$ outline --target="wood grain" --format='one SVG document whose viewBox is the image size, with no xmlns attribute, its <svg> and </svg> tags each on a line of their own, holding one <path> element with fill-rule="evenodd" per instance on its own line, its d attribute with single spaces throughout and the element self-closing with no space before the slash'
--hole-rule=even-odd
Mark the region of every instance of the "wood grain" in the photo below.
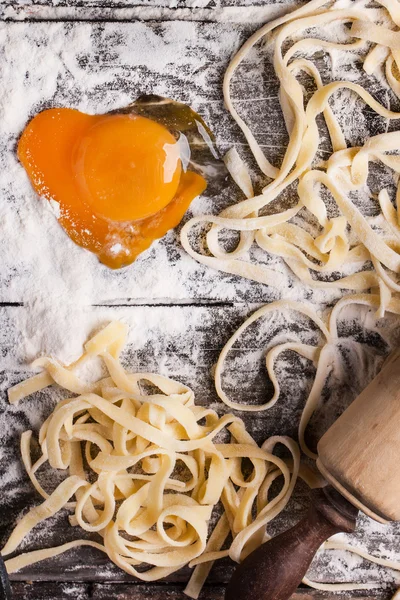
<svg viewBox="0 0 400 600">
<path fill-rule="evenodd" d="M 77 600 L 183 600 L 188 597 L 184 596 L 182 586 L 157 584 L 151 585 L 121 584 L 117 583 L 109 584 L 87 584 L 77 583 L 73 585 L 61 583 L 45 582 L 39 584 L 33 582 L 29 583 L 13 583 L 13 591 L 15 600 L 66 600 L 70 598 Z M 292 596 L 291 600 L 327 600 L 327 595 L 316 590 L 301 589 Z M 206 586 L 202 593 L 202 600 L 223 600 L 225 590 L 223 586 Z M 378 592 L 371 595 L 359 594 L 355 593 L 353 597 L 359 600 L 375 600 L 389 598 L 388 594 Z M 348 594 L 335 594 L 332 600 L 349 600 Z"/>
<path fill-rule="evenodd" d="M 12 212 L 10 216 L 16 230 L 23 227 L 24 220 L 32 219 L 37 201 L 15 153 L 16 141 L 27 121 L 39 110 L 52 106 L 67 106 L 98 113 L 126 105 L 141 93 L 156 93 L 186 102 L 201 114 L 214 132 L 222 154 L 235 143 L 245 158 L 249 155 L 243 136 L 223 106 L 222 89 L 223 74 L 232 55 L 258 25 L 249 23 L 203 23 L 191 21 L 135 22 L 129 23 L 56 22 L 44 23 L 9 22 L 0 24 L 0 61 L 8 67 L 3 70 L 2 79 L 5 91 L 3 128 L 0 140 L 0 181 L 3 194 Z M 93 261 L 91 254 L 81 249 L 79 257 L 83 272 L 89 271 L 94 298 L 99 303 L 162 301 L 167 302 L 267 302 L 279 297 L 280 290 L 214 271 L 199 264 L 187 255 L 179 244 L 179 228 L 156 243 L 129 268 L 114 272 Z M 271 161 L 278 165 L 283 156 L 288 139 L 281 113 L 278 97 L 278 84 L 271 63 L 262 50 L 253 53 L 240 68 L 232 84 L 232 94 L 239 110 L 251 126 Z M 31 266 L 23 248 L 36 248 L 35 228 L 25 228 L 20 242 L 25 246 L 3 260 L 0 302 L 19 303 L 32 300 Z M 203 198 L 194 201 L 186 217 L 207 212 L 217 213 L 242 197 L 235 185 L 230 182 L 224 190 L 210 186 Z M 320 298 L 313 290 L 304 288 L 279 259 L 254 251 L 253 256 L 283 273 L 293 298 L 311 300 Z M 354 110 L 354 130 L 357 136 L 386 131 L 386 121 L 375 114 Z M 60 230 L 58 251 L 52 270 L 55 289 L 63 289 L 63 269 L 68 262 L 69 246 Z M 368 89 L 379 99 L 383 93 L 379 82 L 370 80 L 365 82 Z M 296 199 L 292 188 L 282 194 L 281 205 L 292 205 Z M 325 79 L 329 79 L 331 67 L 324 58 L 317 58 Z M 324 137 L 321 149 L 326 152 L 330 145 Z M 155 58 L 157 51 L 162 55 L 163 47 L 167 58 Z M 20 108 L 17 120 L 13 109 L 16 103 Z M 174 282 L 165 293 L 164 281 Z M 267 180 L 258 177 L 258 188 Z M 41 215 L 36 215 L 38 232 Z M 339 293 L 332 291 L 331 298 L 337 297 Z M 26 74 L 15 78 L 14 72 Z M 8 50 L 17 46 L 18 52 Z"/>
<path fill-rule="evenodd" d="M 141 7 L 146 6 L 151 6 L 157 8 L 167 7 L 173 9 L 189 8 L 194 10 L 203 8 L 216 9 L 226 6 L 246 6 L 268 4 L 288 4 L 290 0 L 279 0 L 275 3 L 274 0 L 267 0 L 263 2 L 260 0 L 242 0 L 238 2 L 234 0 L 86 0 L 83 4 L 82 0 L 25 0 L 22 2 L 19 0 L 0 0 L 0 5 L 3 5 L 17 8 L 22 5 L 29 6 L 42 6 L 51 8 L 56 11 L 60 7 L 76 7 L 84 10 L 88 8 L 116 9 L 121 8 L 126 9 L 137 6 Z"/>
<path fill-rule="evenodd" d="M 318 459 L 322 473 L 346 498 L 372 517 L 383 522 L 400 520 L 398 501 L 400 493 L 400 484 L 399 457 L 396 453 L 400 442 L 398 425 L 399 417 L 400 356 L 397 351 L 386 361 L 382 370 L 379 374 L 323 436 L 318 445 Z"/>
<path fill-rule="evenodd" d="M 223 345 L 238 326 L 254 309 L 254 305 L 239 304 L 234 306 L 171 307 L 163 306 L 100 307 L 86 312 L 87 328 L 119 317 L 130 325 L 128 348 L 123 356 L 124 365 L 131 371 L 152 371 L 173 377 L 193 387 L 198 404 L 208 404 L 222 413 L 226 408 L 218 399 L 214 390 L 211 369 Z M 23 349 L 19 346 L 15 320 L 23 307 L 2 307 L 0 311 L 0 321 L 6 325 L 0 348 L 1 396 L 0 409 L 0 425 L 2 429 L 2 442 L 0 448 L 0 483 L 2 491 L 0 498 L 0 536 L 5 539 L 19 516 L 39 501 L 21 467 L 18 448 L 20 433 L 29 428 L 37 432 L 39 425 L 50 412 L 57 399 L 65 396 L 57 388 L 49 388 L 11 408 L 6 402 L 5 391 L 11 384 L 27 377 L 28 371 L 23 365 Z M 273 393 L 263 367 L 264 348 L 279 336 L 290 335 L 294 340 L 310 333 L 310 321 L 289 313 L 256 324 L 241 340 L 240 348 L 234 349 L 229 358 L 223 381 L 228 393 L 234 394 L 240 385 L 242 403 L 264 401 Z M 274 408 L 257 416 L 241 413 L 249 430 L 258 442 L 275 433 L 284 433 L 295 437 L 299 416 L 315 372 L 313 366 L 289 353 L 279 368 L 282 396 Z M 129 582 L 130 577 L 111 564 L 101 553 L 90 548 L 81 548 L 13 574 L 12 581 Z M 365 561 L 352 562 L 350 555 L 332 562 L 333 553 L 323 552 L 314 561 L 309 574 L 313 579 L 327 581 L 368 581 L 375 579 L 391 582 L 394 574 L 384 569 L 371 571 Z M 68 526 L 66 510 L 34 530 L 23 545 L 25 550 L 55 545 L 81 536 L 80 532 Z M 356 541 L 373 552 L 378 548 L 400 548 L 400 528 L 397 524 L 373 529 L 366 518 L 359 522 Z M 309 503 L 307 487 L 300 483 L 287 511 L 272 523 L 269 532 L 274 535 L 292 525 L 302 517 Z M 331 415 L 332 420 L 359 392 L 355 379 L 344 373 L 344 382 L 334 381 L 331 400 L 335 408 Z M 379 346 L 377 332 L 364 332 L 367 352 L 363 359 L 363 369 L 369 369 L 371 379 L 377 367 L 373 359 L 374 345 Z M 209 583 L 220 584 L 228 582 L 232 569 L 231 561 L 225 560 L 216 564 L 209 579 Z M 343 322 L 339 328 L 344 340 L 359 335 L 357 325 Z M 313 423 L 312 434 L 318 439 L 328 425 L 326 418 Z M 54 487 L 64 473 L 47 472 L 44 480 L 47 486 Z M 186 582 L 191 573 L 188 568 L 168 578 L 172 582 Z M 392 323 L 391 332 L 400 337 L 399 324 Z M 319 341 L 315 331 L 308 339 L 310 344 Z M 363 534 L 363 529 L 368 523 L 368 535 Z"/>
<path fill-rule="evenodd" d="M 15 143 L 26 121 L 40 109 L 50 106 L 72 106 L 91 112 L 103 112 L 128 103 L 140 93 L 160 93 L 189 103 L 205 118 L 217 136 L 221 154 L 235 143 L 244 157 L 250 156 L 242 135 L 222 106 L 222 76 L 232 54 L 268 15 L 289 8 L 289 3 L 272 0 L 201 0 L 201 14 L 190 1 L 148 0 L 23 0 L 0 0 L 2 85 L 10 104 L 16 101 L 21 108 L 19 124 L 3 118 L 0 140 L 0 181 L 3 199 L 23 214 L 25 204 L 36 200 L 29 187 L 15 196 L 14 181 L 24 175 L 15 155 Z M 258 305 L 279 298 L 280 291 L 216 272 L 196 264 L 181 249 L 177 232 L 171 232 L 131 267 L 116 274 L 97 264 L 92 274 L 97 307 L 82 307 L 89 329 L 119 317 L 131 324 L 129 346 L 123 358 L 130 370 L 154 371 L 177 378 L 194 388 L 197 402 L 224 411 L 213 387 L 211 369 L 229 336 Z M 40 501 L 22 471 L 18 447 L 21 432 L 30 427 L 35 431 L 63 393 L 59 389 L 46 390 L 13 408 L 6 403 L 6 388 L 29 375 L 19 327 L 22 305 L 29 297 L 29 267 L 15 256 L 6 266 L 6 276 L 0 282 L 0 302 L 15 306 L 0 306 L 0 541 L 6 537 L 19 515 Z M 187 568 L 172 576 L 168 584 L 144 585 L 133 581 L 92 548 L 82 548 L 12 575 L 15 600 L 143 600 L 184 599 L 182 589 L 191 572 Z M 255 52 L 231 85 L 235 100 L 272 162 L 279 164 L 288 141 L 278 103 L 278 85 L 270 63 Z M 240 402 L 263 402 L 273 394 L 263 366 L 264 348 L 278 335 L 307 336 L 310 344 L 318 341 L 308 321 L 284 317 L 253 328 L 230 357 L 224 380 L 227 392 L 240 395 Z M 341 380 L 331 382 L 308 434 L 314 443 L 360 391 L 360 380 L 372 378 L 389 347 L 376 328 L 369 329 L 365 310 L 359 319 L 341 325 L 343 355 L 348 351 L 347 340 L 357 340 L 364 343 L 363 362 L 356 366 L 351 361 Z M 242 413 L 247 427 L 258 442 L 276 433 L 296 436 L 297 422 L 315 372 L 312 365 L 289 354 L 280 370 L 282 396 L 274 409 L 255 418 Z M 344 555 L 332 561 L 333 553 L 323 552 L 317 556 L 308 575 L 315 580 L 332 582 L 380 580 L 389 587 L 372 593 L 330 594 L 301 588 L 292 600 L 350 600 L 388 600 L 394 575 L 385 569 L 370 569 L 367 562 Z M 400 551 L 400 525 L 374 526 L 365 518 L 361 518 L 354 541 L 371 552 Z M 65 510 L 27 538 L 24 550 L 53 545 L 81 536 L 68 525 Z M 216 213 L 242 196 L 232 183 L 223 191 L 210 188 L 204 200 L 195 202 L 187 216 L 208 210 Z M 288 508 L 269 528 L 272 535 L 295 523 L 308 507 L 308 490 L 300 483 Z M 222 600 L 233 565 L 226 559 L 215 565 L 203 594 L 203 600 Z M 171 62 L 161 68 L 139 43 L 145 33 L 149 40 L 167 40 L 175 50 Z M 385 131 L 385 120 L 361 109 L 354 114 L 354 137 Z M 302 288 L 288 272 L 291 296 L 308 301 L 315 299 L 313 292 Z M 230 8 L 260 4 L 258 13 L 248 11 L 235 23 Z M 378 100 L 382 97 L 381 85 L 372 79 L 363 82 Z M 325 81 L 333 77 L 330 62 L 317 57 Z M 174 293 L 165 298 L 163 281 L 173 278 Z M 34 100 L 24 98 L 24 84 L 37 91 Z M 390 333 L 392 340 L 400 340 L 398 324 L 393 323 Z M 49 486 L 56 485 L 61 473 L 45 477 Z M 25 68 L 26 82 L 16 81 L 14 73 Z M 177 319 L 187 325 L 185 329 L 172 326 Z M 19 52 L 8 54 L 7 49 L 16 44 Z M 37 47 L 43 51 L 39 72 Z M 283 202 L 293 202 L 291 190 Z M 146 22 L 121 22 L 143 18 Z M 33 244 L 26 230 L 26 244 Z M 268 261 L 281 268 L 271 256 Z M 83 264 L 89 259 L 82 251 Z M 81 40 L 91 40 L 86 48 Z"/>
<path fill-rule="evenodd" d="M 124 3 L 111 1 L 103 4 L 100 0 L 96 2 L 63 2 L 51 3 L 43 1 L 42 3 L 29 1 L 24 2 L 1 0 L 0 5 L 0 20 L 9 21 L 95 21 L 99 22 L 110 21 L 171 21 L 227 22 L 246 23 L 259 26 L 298 5 L 298 1 L 282 0 L 275 2 L 268 0 L 261 2 L 257 0 L 244 0 L 239 3 L 232 0 L 199 0 L 195 1 L 187 0 L 136 0 Z"/>
</svg>

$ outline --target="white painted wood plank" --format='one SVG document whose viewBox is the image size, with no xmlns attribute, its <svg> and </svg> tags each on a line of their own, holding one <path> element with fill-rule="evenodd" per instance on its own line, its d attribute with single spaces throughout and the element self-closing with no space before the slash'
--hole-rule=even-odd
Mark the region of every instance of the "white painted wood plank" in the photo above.
<svg viewBox="0 0 400 600">
<path fill-rule="evenodd" d="M 34 11 L 38 7 L 48 7 L 54 10 L 55 15 L 58 9 L 66 7 L 76 8 L 83 14 L 88 14 L 89 10 L 98 8 L 115 10 L 116 9 L 129 9 L 133 7 L 148 7 L 178 9 L 186 8 L 196 10 L 207 8 L 211 10 L 217 10 L 222 7 L 229 6 L 241 7 L 254 5 L 281 4 L 288 4 L 292 0 L 267 0 L 263 2 L 260 0 L 85 0 L 85 3 L 80 0 L 0 0 L 0 5 L 17 9 L 25 7 L 33 7 Z"/>
</svg>

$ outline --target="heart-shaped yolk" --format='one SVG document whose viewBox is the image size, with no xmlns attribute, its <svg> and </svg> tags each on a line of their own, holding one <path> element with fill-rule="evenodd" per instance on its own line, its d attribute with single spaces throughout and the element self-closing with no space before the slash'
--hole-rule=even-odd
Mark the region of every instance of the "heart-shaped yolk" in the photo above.
<svg viewBox="0 0 400 600">
<path fill-rule="evenodd" d="M 72 239 L 78 244 L 96 253 L 102 262 L 115 269 L 130 263 L 156 239 L 178 224 L 191 201 L 205 189 L 206 183 L 203 177 L 192 172 L 183 172 L 180 157 L 179 144 L 166 127 L 148 118 L 131 113 L 91 116 L 72 109 L 50 109 L 38 114 L 28 125 L 22 134 L 18 147 L 18 155 L 38 194 L 58 202 L 60 207 L 59 221 Z"/>
</svg>

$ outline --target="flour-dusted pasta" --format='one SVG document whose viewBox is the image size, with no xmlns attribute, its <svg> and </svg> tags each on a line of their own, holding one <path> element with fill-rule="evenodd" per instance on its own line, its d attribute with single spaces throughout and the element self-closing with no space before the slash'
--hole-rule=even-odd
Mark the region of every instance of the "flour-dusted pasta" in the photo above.
<svg viewBox="0 0 400 600">
<path fill-rule="evenodd" d="M 248 40 L 227 69 L 224 85 L 225 104 L 246 137 L 260 170 L 273 181 L 256 197 L 249 172 L 236 150 L 229 151 L 224 162 L 247 199 L 214 216 L 195 217 L 182 228 L 182 244 L 191 256 L 214 268 L 278 287 L 283 275 L 266 266 L 245 259 L 254 241 L 263 251 L 280 256 L 303 283 L 315 287 L 332 287 L 361 292 L 372 289 L 374 293 L 347 296 L 335 306 L 327 323 L 307 306 L 284 300 L 262 308 L 246 321 L 222 351 L 216 370 L 216 387 L 221 399 L 233 409 L 266 410 L 279 400 L 279 383 L 273 366 L 281 351 L 292 350 L 317 364 L 316 377 L 299 423 L 299 445 L 308 458 L 316 458 L 305 442 L 305 432 L 326 379 L 337 339 L 336 320 L 340 309 L 350 302 L 372 305 L 382 316 L 386 310 L 399 314 L 400 217 L 387 189 L 381 189 L 378 199 L 383 219 L 379 231 L 352 201 L 352 195 L 367 186 L 370 162 L 381 162 L 392 171 L 395 185 L 400 174 L 400 133 L 390 132 L 372 137 L 361 146 L 349 149 L 329 102 L 335 92 L 346 88 L 359 96 L 370 108 L 388 120 L 400 119 L 400 115 L 379 103 L 361 86 L 345 81 L 324 83 L 314 63 L 298 56 L 314 48 L 364 52 L 364 70 L 372 75 L 383 66 L 389 87 L 400 98 L 400 45 L 399 41 L 400 11 L 394 0 L 379 0 L 382 9 L 338 9 L 322 0 L 313 0 L 301 8 L 263 27 Z M 124 571 L 147 582 L 162 578 L 188 564 L 195 569 L 185 592 L 196 599 L 214 561 L 227 556 L 238 562 L 268 538 L 267 525 L 286 508 L 299 476 L 311 487 L 324 486 L 324 480 L 300 460 L 300 449 L 295 441 L 283 435 L 271 437 L 259 448 L 236 415 L 219 416 L 215 411 L 195 405 L 193 392 L 183 384 L 152 373 L 127 374 L 118 358 L 126 338 L 126 326 L 114 321 L 85 345 L 85 352 L 77 362 L 67 367 L 50 358 L 40 358 L 34 363 L 44 371 L 8 390 L 12 404 L 55 382 L 75 396 L 61 400 L 39 431 L 40 458 L 33 464 L 31 456 L 32 431 L 25 432 L 21 439 L 22 460 L 33 485 L 44 501 L 27 513 L 17 524 L 1 553 L 11 555 L 31 530 L 63 507 L 71 509 L 70 524 L 98 537 L 97 541 L 80 539 L 53 548 L 24 553 L 5 561 L 9 573 L 80 546 L 90 545 L 102 551 Z M 243 406 L 230 399 L 223 390 L 222 373 L 226 356 L 245 328 L 269 311 L 291 309 L 309 317 L 320 330 L 324 341 L 320 346 L 288 342 L 274 347 L 267 356 L 267 370 L 276 390 L 271 400 L 262 406 Z M 248 126 L 236 111 L 231 98 L 230 83 L 236 69 L 254 45 L 270 33 L 275 47 L 274 66 L 280 85 L 280 100 L 290 142 L 279 169 L 268 160 Z M 345 44 L 307 37 L 287 44 L 309 28 L 325 28 L 337 22 L 350 25 Z M 101 357 L 110 376 L 93 383 L 80 379 L 75 369 L 94 357 Z M 261 212 L 292 184 L 297 183 L 297 205 L 265 215 Z M 321 139 L 316 120 L 323 115 L 332 142 L 332 155 L 322 164 L 314 164 Z M 197 224 L 211 224 L 206 238 L 209 256 L 194 251 L 190 243 L 190 230 Z M 38 472 L 46 462 L 52 468 L 66 471 L 66 477 L 55 490 L 47 490 Z M 400 570 L 398 562 L 377 558 L 349 545 L 332 540 L 324 548 L 347 550 L 391 569 Z M 304 582 L 315 588 L 336 591 L 378 587 L 380 582 L 335 584 L 315 583 L 305 577 Z M 315 237 L 291 220 L 307 209 L 321 228 Z M 228 253 L 220 244 L 218 235 L 223 228 L 239 232 L 239 244 Z M 301 70 L 313 79 L 316 89 L 306 106 L 303 90 L 295 75 Z M 339 209 L 339 216 L 330 216 L 320 190 L 328 191 Z M 210 520 L 218 502 L 224 510 L 209 536 Z M 292 458 L 285 461 L 275 454 L 275 447 L 283 445 Z M 251 474 L 243 475 L 242 460 L 252 463 Z M 282 483 L 272 498 L 270 491 L 276 479 Z M 349 264 L 357 267 L 349 276 L 342 273 Z"/>
<path fill-rule="evenodd" d="M 259 412 L 273 407 L 279 399 L 280 391 L 279 383 L 274 370 L 274 364 L 281 353 L 290 350 L 314 362 L 317 369 L 315 379 L 301 416 L 298 435 L 301 449 L 309 458 L 316 459 L 317 455 L 308 448 L 304 438 L 306 428 L 315 410 L 321 395 L 322 390 L 330 371 L 330 366 L 334 360 L 334 354 L 338 340 L 337 325 L 337 316 L 346 305 L 353 304 L 365 305 L 378 308 L 381 302 L 379 294 L 359 294 L 357 295 L 349 295 L 339 300 L 331 312 L 327 323 L 319 316 L 314 308 L 305 304 L 287 300 L 278 300 L 260 308 L 245 321 L 228 341 L 221 352 L 215 368 L 215 384 L 218 395 L 223 402 L 231 408 L 249 412 Z M 320 331 L 325 342 L 321 346 L 290 342 L 283 343 L 273 347 L 266 355 L 266 366 L 269 377 L 274 387 L 274 393 L 271 399 L 265 404 L 248 405 L 232 401 L 223 390 L 222 378 L 225 362 L 228 354 L 243 333 L 252 323 L 273 312 L 286 310 L 296 312 L 309 318 Z M 386 307 L 387 312 L 400 314 L 400 299 L 392 297 Z"/>
<path fill-rule="evenodd" d="M 34 464 L 31 458 L 31 430 L 22 434 L 21 445 L 23 463 L 34 486 L 45 501 L 21 518 L 2 550 L 4 556 L 11 554 L 32 529 L 64 507 L 71 508 L 70 524 L 99 535 L 99 541 L 77 540 L 57 547 L 25 553 L 5 561 L 8 573 L 83 545 L 93 546 L 105 552 L 113 562 L 128 573 L 146 581 L 162 578 L 189 563 L 196 568 L 186 591 L 197 598 L 213 560 L 229 554 L 236 560 L 264 539 L 266 524 L 283 510 L 290 498 L 298 476 L 302 477 L 312 485 L 321 485 L 321 481 L 300 464 L 300 452 L 297 443 L 284 436 L 272 437 L 259 448 L 238 417 L 230 414 L 219 417 L 214 410 L 195 405 L 193 391 L 183 384 L 155 374 L 145 373 L 128 374 L 122 366 L 118 357 L 126 339 L 127 329 L 123 323 L 113 322 L 87 342 L 83 356 L 71 366 L 63 366 L 53 359 L 41 358 L 33 363 L 44 371 L 8 390 L 11 403 L 55 382 L 76 396 L 61 400 L 39 431 L 39 439 L 42 455 Z M 75 369 L 95 357 L 101 357 L 110 375 L 90 384 L 79 378 Z M 39 481 L 39 469 L 47 462 L 51 468 L 65 470 L 68 474 L 55 490 L 47 490 Z M 210 516 L 220 500 L 225 510 L 208 540 Z M 282 443 L 292 456 L 290 461 L 283 460 L 274 454 L 275 447 Z M 282 478 L 280 490 L 272 499 L 267 492 L 276 478 Z M 242 459 L 250 460 L 253 468 L 247 477 L 242 474 Z M 221 550 L 230 533 L 234 540 L 229 548 Z M 85 472 L 84 459 L 91 472 Z M 219 439 L 223 431 L 228 440 Z"/>
<path fill-rule="evenodd" d="M 221 417 L 213 410 L 195 405 L 193 392 L 183 384 L 155 374 L 126 372 L 118 358 L 128 333 L 125 324 L 113 322 L 87 342 L 84 354 L 73 365 L 63 366 L 56 361 L 42 358 L 35 362 L 48 376 L 36 375 L 9 390 L 10 401 L 15 401 L 43 387 L 56 383 L 79 395 L 61 400 L 41 427 L 38 439 L 42 454 L 33 464 L 31 457 L 32 431 L 25 431 L 21 437 L 21 455 L 28 475 L 44 502 L 31 510 L 19 521 L 2 550 L 4 557 L 14 552 L 27 534 L 42 521 L 63 508 L 71 509 L 70 524 L 99 536 L 98 541 L 80 539 L 55 547 L 23 553 L 5 562 L 9 573 L 80 546 L 91 546 L 102 551 L 124 571 L 145 581 L 161 579 L 188 564 L 195 569 L 185 591 L 191 598 L 197 598 L 214 561 L 227 556 L 238 562 L 268 538 L 267 526 L 287 506 L 299 476 L 312 488 L 325 486 L 325 480 L 300 459 L 300 449 L 295 441 L 283 435 L 270 437 L 259 447 L 236 416 L 228 414 Z M 279 400 L 279 383 L 273 365 L 280 353 L 289 349 L 315 362 L 317 374 L 300 422 L 299 437 L 302 450 L 310 457 L 316 458 L 305 443 L 304 432 L 325 381 L 337 336 L 336 318 L 344 305 L 356 303 L 379 307 L 379 295 L 360 294 L 342 299 L 334 308 L 326 324 L 311 307 L 299 303 L 278 301 L 260 309 L 245 322 L 223 349 L 215 371 L 216 388 L 221 399 L 231 407 L 243 410 L 267 409 Z M 326 342 L 321 346 L 298 343 L 283 343 L 272 349 L 266 359 L 268 373 L 275 387 L 273 399 L 262 407 L 240 405 L 229 400 L 222 387 L 222 374 L 227 354 L 249 324 L 275 310 L 294 310 L 310 318 L 320 330 Z M 110 376 L 90 384 L 80 379 L 75 369 L 96 356 L 102 358 Z M 46 490 L 39 481 L 38 471 L 45 463 L 68 474 L 55 490 Z M 341 542 L 327 542 L 324 548 L 348 550 L 389 568 L 400 570 L 398 562 L 379 559 Z M 368 589 L 379 586 L 379 582 L 358 584 L 320 584 L 305 578 L 304 582 L 313 587 L 329 590 Z M 224 510 L 209 536 L 210 517 L 220 501 Z M 291 458 L 284 460 L 275 454 L 275 447 L 284 445 Z M 392 298 L 387 309 L 400 315 L 400 302 Z M 242 470 L 242 459 L 251 460 L 252 470 L 246 477 Z M 283 483 L 271 498 L 271 486 L 277 480 Z M 219 439 L 224 430 L 230 441 Z M 84 470 L 85 459 L 90 472 Z"/>
<path fill-rule="evenodd" d="M 181 240 L 186 251 L 199 262 L 220 270 L 279 288 L 283 275 L 275 270 L 247 257 L 253 242 L 266 252 L 281 257 L 302 282 L 311 287 L 344 289 L 359 292 L 378 289 L 381 297 L 379 315 L 383 314 L 392 294 L 400 291 L 397 276 L 400 272 L 400 230 L 399 211 L 395 209 L 385 188 L 381 190 L 379 197 L 383 218 L 379 232 L 353 201 L 352 194 L 366 189 L 370 162 L 381 162 L 393 171 L 393 184 L 399 186 L 400 159 L 392 153 L 400 150 L 400 132 L 389 132 L 367 139 L 363 146 L 348 148 L 341 128 L 328 101 L 335 93 L 346 88 L 356 94 L 374 111 L 388 120 L 400 119 L 400 115 L 379 103 L 361 86 L 349 81 L 334 81 L 324 84 L 316 66 L 309 57 L 314 49 L 361 53 L 367 73 L 372 74 L 384 64 L 388 83 L 395 95 L 399 96 L 400 33 L 393 31 L 400 22 L 400 12 L 396 0 L 377 0 L 382 8 L 336 8 L 335 3 L 313 0 L 300 8 L 264 26 L 247 41 L 232 60 L 225 74 L 224 97 L 226 106 L 244 134 L 260 170 L 272 180 L 258 196 L 254 195 L 248 171 L 236 152 L 228 155 L 226 163 L 235 181 L 248 198 L 223 210 L 219 216 L 209 215 L 192 218 L 182 229 Z M 280 85 L 280 103 L 290 139 L 281 165 L 278 169 L 270 163 L 248 126 L 236 110 L 231 95 L 231 82 L 237 68 L 256 43 L 267 38 L 274 46 L 274 69 Z M 315 162 L 320 142 L 317 119 L 321 113 L 324 117 L 333 150 L 331 156 L 321 164 Z M 297 203 L 294 207 L 272 211 L 270 206 L 286 188 L 297 182 Z M 343 28 L 344 42 L 300 36 L 312 27 L 329 37 L 329 26 L 338 24 L 352 26 Z M 191 230 L 198 224 L 211 226 L 206 236 L 208 254 L 195 251 L 191 244 Z M 319 232 L 315 237 L 291 220 L 301 211 L 308 211 L 319 225 Z M 225 251 L 217 236 L 222 229 L 239 232 L 239 243 L 233 251 Z M 295 75 L 303 71 L 314 80 L 316 89 L 307 103 L 306 94 Z M 334 200 L 341 214 L 337 216 L 329 215 L 324 201 L 327 191 Z M 340 274 L 350 268 L 351 275 Z M 268 215 L 261 213 L 268 206 Z"/>
<path fill-rule="evenodd" d="M 298 436 L 300 448 L 305 455 L 314 460 L 318 457 L 308 446 L 305 440 L 306 429 L 319 402 L 338 349 L 339 338 L 337 325 L 338 317 L 344 307 L 353 304 L 363 305 L 376 309 L 381 305 L 381 297 L 377 294 L 358 294 L 347 296 L 338 301 L 326 319 L 322 319 L 311 306 L 288 300 L 280 300 L 261 307 L 244 322 L 228 341 L 221 352 L 215 368 L 215 386 L 220 399 L 229 407 L 237 410 L 254 412 L 267 410 L 276 404 L 279 400 L 280 391 L 279 382 L 275 372 L 275 362 L 281 353 L 290 350 L 312 361 L 316 367 L 316 375 L 301 415 L 298 427 Z M 265 360 L 268 375 L 274 387 L 273 397 L 266 403 L 257 405 L 241 404 L 230 399 L 223 388 L 223 375 L 226 359 L 236 343 L 240 345 L 241 337 L 245 330 L 260 319 L 277 311 L 292 311 L 308 317 L 319 330 L 323 341 L 319 344 L 313 345 L 297 342 L 286 342 L 277 345 L 267 352 Z M 345 542 L 329 541 L 322 545 L 322 549 L 344 550 L 354 553 L 367 560 L 400 572 L 400 562 L 376 557 Z M 342 591 L 379 588 L 379 582 L 363 583 L 328 583 L 314 582 L 305 576 L 303 583 L 322 591 Z M 385 307 L 387 312 L 400 315 L 400 300 L 392 296 Z M 235 555 L 235 549 L 240 539 L 239 533 L 231 547 L 229 554 L 234 560 L 240 560 L 240 552 Z M 319 487 L 321 483 L 305 479 L 310 487 Z"/>
</svg>

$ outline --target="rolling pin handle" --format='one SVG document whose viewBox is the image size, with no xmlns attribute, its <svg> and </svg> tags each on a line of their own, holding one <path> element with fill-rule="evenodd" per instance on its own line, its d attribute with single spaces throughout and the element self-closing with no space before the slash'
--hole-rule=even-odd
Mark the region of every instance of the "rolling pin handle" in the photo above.
<svg viewBox="0 0 400 600">
<path fill-rule="evenodd" d="M 341 532 L 352 532 L 355 528 L 358 510 L 338 493 L 332 486 L 311 491 L 311 506 L 306 516 L 296 526 L 265 543 L 252 553 L 237 567 L 226 591 L 225 600 L 288 600 L 296 590 L 305 575 L 314 556 L 321 544 L 334 534 Z"/>
</svg>

